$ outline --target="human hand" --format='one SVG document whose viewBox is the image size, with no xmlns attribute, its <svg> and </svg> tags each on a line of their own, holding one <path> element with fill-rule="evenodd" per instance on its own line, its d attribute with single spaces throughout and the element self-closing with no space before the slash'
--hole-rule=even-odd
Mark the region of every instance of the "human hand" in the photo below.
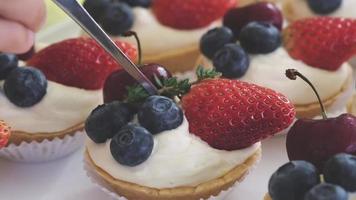
<svg viewBox="0 0 356 200">
<path fill-rule="evenodd" d="M 32 47 L 34 40 L 34 33 L 39 30 L 42 25 L 44 24 L 46 15 L 46 8 L 43 0 L 0 0 L 0 52 L 17 53 L 23 53 L 27 51 Z"/>
</svg>

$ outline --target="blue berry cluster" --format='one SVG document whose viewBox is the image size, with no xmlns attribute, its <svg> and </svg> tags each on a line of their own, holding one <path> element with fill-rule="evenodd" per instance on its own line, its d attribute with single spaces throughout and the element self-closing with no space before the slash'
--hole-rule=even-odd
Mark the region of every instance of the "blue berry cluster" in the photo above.
<svg viewBox="0 0 356 200">
<path fill-rule="evenodd" d="M 149 96 L 139 108 L 133 108 L 131 104 L 123 103 L 116 101 L 99 106 L 94 110 L 92 112 L 86 121 L 85 125 L 85 129 L 89 138 L 96 143 L 104 143 L 109 139 L 111 139 L 110 146 L 111 153 L 114 159 L 119 163 L 126 166 L 137 166 L 148 159 L 152 152 L 154 144 L 153 136 L 167 130 L 171 130 L 176 128 L 182 124 L 183 120 L 183 111 L 172 99 L 162 96 Z M 131 122 L 136 114 L 138 118 L 138 123 Z"/>
<path fill-rule="evenodd" d="M 119 0 L 121 1 L 115 0 L 86 0 L 83 5 L 84 7 L 97 23 L 99 23 L 106 32 L 112 35 L 121 35 L 125 33 L 130 30 L 133 25 L 134 21 L 134 15 L 131 7 L 149 7 L 151 4 L 151 0 Z"/>
<path fill-rule="evenodd" d="M 47 91 L 47 80 L 44 74 L 39 70 L 35 68 L 31 67 L 18 67 L 18 59 L 16 55 L 12 54 L 0 53 L 0 81 L 4 81 L 3 88 L 4 93 L 11 102 L 17 106 L 22 107 L 29 107 L 34 105 L 41 101 L 45 95 Z"/>
<path fill-rule="evenodd" d="M 348 200 L 348 192 L 356 192 L 356 156 L 345 154 L 338 154 L 329 159 L 324 166 L 323 172 L 319 173 L 314 165 L 305 161 L 292 161 L 279 168 L 272 176 L 269 182 L 269 194 L 273 200 Z M 322 174 L 324 182 L 320 179 Z"/>
<path fill-rule="evenodd" d="M 223 76 L 227 78 L 240 78 L 247 72 L 250 63 L 249 54 L 265 54 L 275 51 L 281 44 L 281 35 L 279 30 L 275 26 L 270 23 L 254 21 L 249 23 L 241 29 L 239 38 L 235 37 L 231 29 L 227 27 L 221 27 L 212 29 L 202 36 L 200 43 L 200 47 L 201 51 L 205 56 L 213 61 L 213 64 L 217 71 L 222 73 Z M 240 43 L 236 43 L 237 40 Z"/>
</svg>

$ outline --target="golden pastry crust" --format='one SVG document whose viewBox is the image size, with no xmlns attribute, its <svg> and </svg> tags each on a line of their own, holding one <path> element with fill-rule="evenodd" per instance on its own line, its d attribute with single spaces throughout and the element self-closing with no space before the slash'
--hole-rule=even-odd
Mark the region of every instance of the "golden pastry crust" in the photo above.
<svg viewBox="0 0 356 200">
<path fill-rule="evenodd" d="M 53 141 L 56 138 L 62 139 L 66 136 L 68 135 L 73 136 L 77 131 L 81 131 L 84 130 L 84 123 L 81 123 L 62 131 L 54 132 L 30 133 L 22 131 L 15 131 L 17 130 L 12 131 L 9 141 L 9 144 L 13 144 L 18 145 L 24 142 L 30 143 L 34 141 L 41 142 L 45 140 Z"/>
<path fill-rule="evenodd" d="M 174 50 L 174 51 L 163 52 L 155 55 L 143 55 L 143 62 L 146 63 L 158 63 L 163 66 L 164 66 L 169 69 L 169 71 L 173 73 L 184 72 L 191 70 L 194 70 L 196 67 L 196 62 L 198 59 L 200 54 L 200 50 L 198 44 L 194 45 L 188 46 L 187 47 Z"/>
<path fill-rule="evenodd" d="M 272 200 L 272 199 L 268 193 L 267 193 L 264 198 L 264 200 Z"/>
<path fill-rule="evenodd" d="M 146 187 L 116 179 L 96 165 L 91 158 L 87 150 L 85 153 L 85 158 L 88 163 L 94 168 L 96 172 L 107 184 L 111 186 L 111 189 L 121 196 L 123 196 L 130 200 L 195 200 L 206 199 L 214 195 L 218 195 L 222 191 L 227 190 L 237 182 L 242 181 L 249 172 L 250 169 L 260 160 L 261 156 L 261 148 L 259 148 L 252 156 L 247 159 L 244 163 L 237 166 L 229 172 L 223 176 L 210 181 L 206 182 L 194 187 L 179 187 L 167 189 L 159 189 Z"/>
<path fill-rule="evenodd" d="M 284 16 L 289 22 L 293 22 L 300 19 L 311 17 L 315 15 L 308 7 L 304 6 L 296 6 L 294 1 L 297 1 L 295 0 L 284 0 L 282 7 L 282 11 L 284 15 Z"/>
</svg>

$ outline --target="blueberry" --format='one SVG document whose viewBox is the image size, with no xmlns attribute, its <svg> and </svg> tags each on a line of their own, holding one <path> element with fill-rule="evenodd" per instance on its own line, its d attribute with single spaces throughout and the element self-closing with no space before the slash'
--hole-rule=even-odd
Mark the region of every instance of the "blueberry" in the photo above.
<svg viewBox="0 0 356 200">
<path fill-rule="evenodd" d="M 92 140 L 96 143 L 104 143 L 107 139 L 111 138 L 124 126 L 133 119 L 134 113 L 129 105 L 116 101 L 110 103 L 101 105 L 96 108 L 92 111 L 90 115 L 87 119 L 85 123 L 85 129 L 88 136 Z"/>
<path fill-rule="evenodd" d="M 136 166 L 142 163 L 148 159 L 152 152 L 154 144 L 153 135 L 146 129 L 138 125 L 128 124 L 119 131 L 112 139 L 110 146 L 111 153 L 116 161 L 123 165 L 130 166 Z"/>
<path fill-rule="evenodd" d="M 101 25 L 105 31 L 112 35 L 120 35 L 130 30 L 133 25 L 134 19 L 134 15 L 132 9 L 128 4 L 119 2 L 114 2 L 106 11 L 103 17 Z"/>
<path fill-rule="evenodd" d="M 104 15 L 106 11 L 111 5 L 111 0 L 86 0 L 83 5 L 84 7 L 87 11 L 93 18 L 97 23 L 101 23 L 102 22 L 102 18 Z"/>
<path fill-rule="evenodd" d="M 147 8 L 151 6 L 152 0 L 121 0 L 124 2 L 133 7 L 143 7 Z"/>
<path fill-rule="evenodd" d="M 327 161 L 324 167 L 324 177 L 325 181 L 331 183 L 336 184 L 341 186 L 348 191 L 352 192 L 356 192 L 356 156 L 351 155 L 347 154 L 338 154 Z"/>
<path fill-rule="evenodd" d="M 348 200 L 348 193 L 341 187 L 340 186 L 326 183 L 322 183 L 312 188 L 305 196 L 304 200 Z"/>
<path fill-rule="evenodd" d="M 318 14 L 324 15 L 322 14 L 327 14 L 331 13 L 336 10 L 341 6 L 342 2 L 342 0 L 307 0 L 309 6 L 312 11 Z"/>
<path fill-rule="evenodd" d="M 18 59 L 16 55 L 14 54 L 12 54 L 0 53 L 0 80 L 4 80 L 12 70 L 16 68 L 18 65 Z"/>
<path fill-rule="evenodd" d="M 263 22 L 251 22 L 245 26 L 241 31 L 240 36 L 240 43 L 243 48 L 249 53 L 254 54 L 266 54 L 272 52 L 276 49 L 281 45 L 281 36 L 280 32 L 276 27 L 269 23 Z"/>
<path fill-rule="evenodd" d="M 147 129 L 153 134 L 156 134 L 166 130 L 171 130 L 177 127 L 182 124 L 183 120 L 183 114 L 182 110 L 173 100 L 166 97 L 160 96 L 151 96 L 144 102 L 140 109 L 138 113 L 138 119 L 140 124 Z"/>
<path fill-rule="evenodd" d="M 269 193 L 273 200 L 299 200 L 303 199 L 304 195 L 313 187 L 319 183 L 320 181 L 319 175 L 315 166 L 310 163 L 303 161 L 293 161 L 284 165 L 277 170 L 272 176 L 269 182 Z"/>
<path fill-rule="evenodd" d="M 210 30 L 205 34 L 202 37 L 200 41 L 200 48 L 202 53 L 207 57 L 211 59 L 212 59 L 215 53 L 222 48 L 225 44 L 232 43 L 234 40 L 234 36 L 232 32 L 229 28 L 225 27 L 221 27 L 219 28 L 215 28 L 211 30 Z"/>
<path fill-rule="evenodd" d="M 227 44 L 216 53 L 213 59 L 213 64 L 217 71 L 222 73 L 223 76 L 227 78 L 239 78 L 243 76 L 247 71 L 250 63 L 249 57 L 245 51 L 237 44 Z"/>
<path fill-rule="evenodd" d="M 41 101 L 45 95 L 47 90 L 47 80 L 44 74 L 39 70 L 35 68 L 29 67 L 20 67 L 11 71 L 4 83 L 4 90 L 5 94 L 10 101 L 14 104 L 20 107 L 29 107 L 34 105 Z"/>
</svg>

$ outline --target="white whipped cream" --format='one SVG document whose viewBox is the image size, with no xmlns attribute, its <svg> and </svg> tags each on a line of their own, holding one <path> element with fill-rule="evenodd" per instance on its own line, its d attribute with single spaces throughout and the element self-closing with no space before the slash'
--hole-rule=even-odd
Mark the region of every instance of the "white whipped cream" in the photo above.
<svg viewBox="0 0 356 200">
<path fill-rule="evenodd" d="M 180 186 L 195 186 L 201 183 L 220 177 L 238 165 L 242 163 L 257 151 L 261 144 L 257 143 L 246 149 L 231 151 L 226 151 L 214 149 L 194 135 L 189 133 L 188 123 L 186 119 L 179 127 L 173 130 L 166 131 L 154 136 L 155 145 L 151 156 L 143 163 L 135 167 L 127 167 L 119 164 L 112 156 L 110 152 L 110 140 L 103 144 L 96 144 L 88 140 L 87 148 L 90 156 L 95 164 L 115 178 L 121 180 L 149 187 L 160 188 L 170 188 Z"/>
<path fill-rule="evenodd" d="M 337 17 L 352 18 L 356 18 L 356 10 L 355 12 L 356 6 L 356 1 L 354 0 L 343 0 L 341 6 L 337 10 L 327 15 L 330 16 Z M 310 9 L 306 0 L 290 0 L 292 1 L 287 2 L 292 4 L 293 14 L 294 14 L 300 18 L 311 17 L 317 15 L 316 13 L 315 13 Z"/>
<path fill-rule="evenodd" d="M 329 71 L 309 66 L 302 62 L 291 58 L 287 52 L 282 46 L 276 50 L 268 54 L 250 55 L 250 65 L 248 71 L 240 80 L 253 83 L 265 87 L 270 88 L 285 95 L 296 105 L 303 105 L 317 102 L 317 100 L 314 93 L 310 87 L 304 81 L 299 78 L 293 81 L 288 79 L 285 75 L 286 69 L 294 68 L 306 76 L 314 85 L 318 91 L 323 101 L 324 100 L 330 98 L 339 93 L 349 77 L 351 68 L 347 63 L 343 64 L 337 71 Z M 205 59 L 204 64 L 212 66 L 211 62 Z"/>
<path fill-rule="evenodd" d="M 145 55 L 153 55 L 164 52 L 166 53 L 170 51 L 176 51 L 182 48 L 193 46 L 198 46 L 200 39 L 204 33 L 213 28 L 222 25 L 220 21 L 213 22 L 212 24 L 206 27 L 192 30 L 182 30 L 171 28 L 167 26 L 162 25 L 155 17 L 151 10 L 143 8 L 134 8 L 133 10 L 135 18 L 134 20 L 134 24 L 131 30 L 135 31 L 138 35 L 140 39 L 144 56 Z M 136 45 L 136 40 L 132 37 L 128 38 L 122 38 L 122 40 L 129 42 Z"/>
<path fill-rule="evenodd" d="M 102 103 L 102 90 L 86 90 L 73 87 L 69 87 L 64 85 L 49 81 L 48 82 L 47 93 L 39 103 L 31 107 L 25 108 L 18 107 L 10 102 L 4 93 L 0 92 L 0 109 L 1 107 L 0 119 L 4 120 L 11 126 L 13 130 L 26 132 L 35 134 L 41 132 L 55 132 L 67 129 L 84 121 L 93 109 L 98 105 Z M 0 86 L 1 88 L 4 82 L 0 82 Z"/>
<path fill-rule="evenodd" d="M 346 82 L 350 73 L 350 69 L 349 65 L 345 63 L 337 71 L 329 71 L 309 66 L 300 61 L 291 58 L 284 48 L 281 47 L 271 53 L 267 54 L 254 55 L 249 58 L 251 58 L 250 67 L 246 74 L 241 79 L 241 80 L 250 82 L 273 89 L 287 96 L 294 104 L 301 105 L 316 102 L 316 98 L 314 93 L 310 87 L 304 81 L 299 78 L 293 81 L 288 79 L 284 74 L 285 74 L 286 69 L 294 68 L 304 75 L 313 83 L 323 100 L 330 98 L 339 93 Z"/>
</svg>

